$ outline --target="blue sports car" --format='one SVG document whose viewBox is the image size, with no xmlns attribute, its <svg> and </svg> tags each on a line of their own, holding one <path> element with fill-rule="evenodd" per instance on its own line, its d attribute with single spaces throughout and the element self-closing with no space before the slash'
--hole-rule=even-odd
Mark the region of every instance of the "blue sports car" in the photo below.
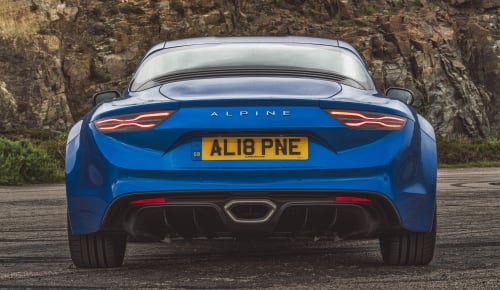
<svg viewBox="0 0 500 290">
<path fill-rule="evenodd" d="M 66 164 L 66 180 L 68 211 L 68 234 L 71 257 L 77 267 L 116 267 L 122 264 L 128 239 L 147 240 L 209 238 L 260 239 L 285 238 L 378 238 L 384 263 L 391 265 L 425 265 L 432 261 L 436 237 L 436 148 L 434 131 L 430 124 L 410 106 L 413 99 L 411 91 L 391 87 L 384 93 L 378 89 L 359 53 L 344 41 L 306 37 L 208 37 L 163 42 L 150 49 L 140 63 L 124 92 L 106 91 L 94 95 L 95 107 L 72 128 L 67 141 Z"/>
</svg>

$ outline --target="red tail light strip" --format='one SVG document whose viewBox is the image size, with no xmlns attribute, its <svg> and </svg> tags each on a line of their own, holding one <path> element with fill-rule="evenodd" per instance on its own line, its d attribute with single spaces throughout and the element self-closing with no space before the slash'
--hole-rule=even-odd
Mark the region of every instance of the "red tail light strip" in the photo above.
<svg viewBox="0 0 500 290">
<path fill-rule="evenodd" d="M 130 114 L 126 115 L 116 116 L 105 118 L 95 121 L 96 128 L 100 131 L 105 132 L 117 131 L 136 130 L 146 129 L 153 128 L 171 115 L 173 113 L 170 111 L 163 112 L 157 112 L 138 114 Z"/>
<path fill-rule="evenodd" d="M 157 124 L 143 124 L 131 122 L 129 123 L 123 123 L 112 126 L 106 127 L 102 126 L 98 126 L 98 129 L 101 131 L 112 131 L 125 127 L 134 127 L 143 128 L 145 129 L 154 127 Z"/>
<path fill-rule="evenodd" d="M 153 204 L 166 203 L 166 198 L 151 198 L 149 199 L 142 199 L 136 200 L 129 202 L 129 205 L 140 205 Z"/>
<path fill-rule="evenodd" d="M 374 130 L 381 129 L 397 130 L 403 128 L 406 122 L 406 118 L 401 117 L 393 115 L 387 114 L 367 112 L 341 111 L 333 110 L 329 110 L 328 112 L 339 121 L 348 127 L 364 129 L 370 129 Z"/>
</svg>

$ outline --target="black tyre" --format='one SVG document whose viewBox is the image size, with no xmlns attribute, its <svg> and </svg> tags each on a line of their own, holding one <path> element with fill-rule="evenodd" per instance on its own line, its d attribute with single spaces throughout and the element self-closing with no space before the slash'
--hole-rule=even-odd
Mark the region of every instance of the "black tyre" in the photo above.
<svg viewBox="0 0 500 290">
<path fill-rule="evenodd" d="M 105 232 L 99 232 L 91 234 L 79 235 L 73 235 L 68 224 L 68 236 L 71 259 L 77 267 L 86 268 L 105 268 L 118 267 L 122 265 L 126 247 L 126 235 L 117 233 Z"/>
<path fill-rule="evenodd" d="M 434 220 L 432 230 L 429 232 L 413 232 L 405 230 L 402 230 L 384 235 L 380 237 L 380 246 L 383 259 L 385 264 L 390 265 L 426 265 L 430 263 L 433 258 L 436 240 L 436 215 L 434 215 Z"/>
</svg>

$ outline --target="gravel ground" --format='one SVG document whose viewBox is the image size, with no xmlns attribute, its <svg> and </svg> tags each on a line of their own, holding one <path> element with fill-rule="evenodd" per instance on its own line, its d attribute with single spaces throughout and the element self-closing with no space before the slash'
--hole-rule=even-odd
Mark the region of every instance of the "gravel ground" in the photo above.
<svg viewBox="0 0 500 290">
<path fill-rule="evenodd" d="M 440 170 L 438 183 L 438 240 L 434 261 L 426 267 L 389 267 L 382 264 L 377 241 L 304 242 L 238 243 L 231 241 L 212 242 L 208 241 L 161 243 L 129 243 L 124 266 L 117 269 L 96 270 L 78 269 L 73 266 L 70 259 L 66 237 L 66 210 L 64 185 L 54 185 L 11 187 L 0 187 L 0 288 L 44 288 L 49 289 L 134 288 L 319 288 L 400 289 L 416 288 L 437 289 L 443 288 L 480 289 L 500 289 L 500 168 L 468 169 Z"/>
</svg>

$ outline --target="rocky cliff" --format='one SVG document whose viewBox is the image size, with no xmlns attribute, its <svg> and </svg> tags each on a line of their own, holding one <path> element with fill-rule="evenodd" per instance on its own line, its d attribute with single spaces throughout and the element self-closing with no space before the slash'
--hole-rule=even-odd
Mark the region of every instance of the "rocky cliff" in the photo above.
<svg viewBox="0 0 500 290">
<path fill-rule="evenodd" d="M 0 132 L 26 128 L 47 128 L 55 130 L 66 130 L 92 107 L 90 97 L 96 91 L 108 89 L 122 90 L 144 52 L 152 45 L 161 41 L 196 36 L 243 35 L 304 35 L 343 39 L 353 44 L 365 56 L 380 87 L 401 86 L 414 90 L 417 96 L 415 107 L 431 121 L 439 135 L 481 137 L 500 134 L 500 0 L 375 0 L 230 0 L 165 0 L 161 1 L 129 0 L 100 1 L 80 0 L 12 0 L 0 2 Z"/>
</svg>

